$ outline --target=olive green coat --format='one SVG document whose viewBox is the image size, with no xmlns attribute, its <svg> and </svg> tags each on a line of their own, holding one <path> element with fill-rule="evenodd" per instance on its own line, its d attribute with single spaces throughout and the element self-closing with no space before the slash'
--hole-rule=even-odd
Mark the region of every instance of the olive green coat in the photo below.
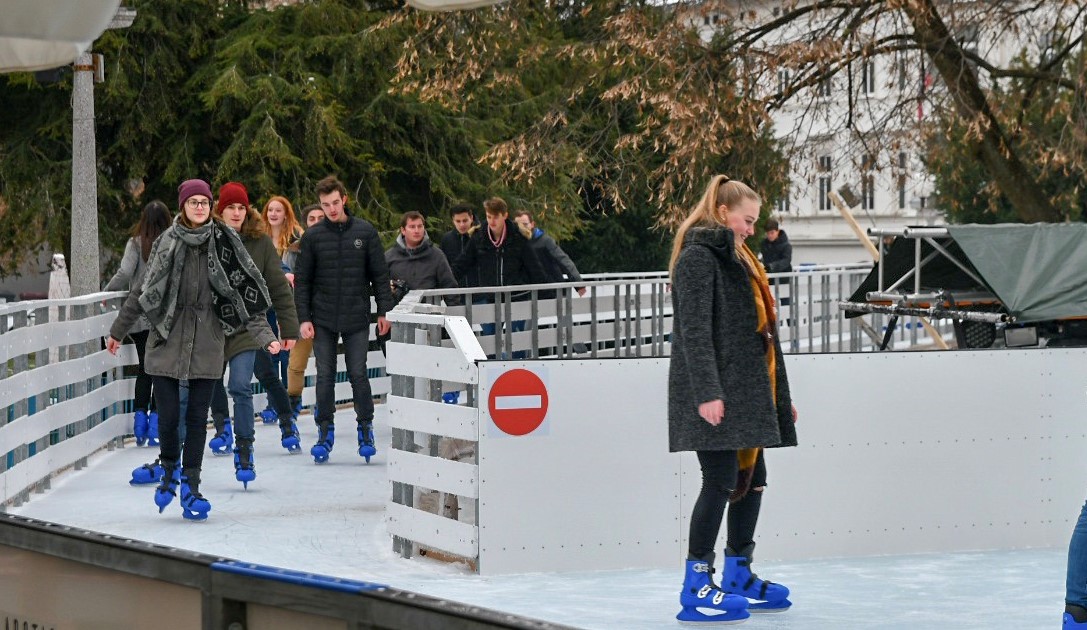
<svg viewBox="0 0 1087 630">
<path fill-rule="evenodd" d="M 208 274 L 208 250 L 206 244 L 199 247 L 186 247 L 184 271 L 182 275 L 177 302 L 178 314 L 166 340 L 152 327 L 147 342 L 145 360 L 145 372 L 151 375 L 182 379 L 222 379 L 224 364 L 225 334 L 212 306 L 213 295 Z M 141 314 L 139 300 L 143 288 L 138 285 L 132 289 L 110 331 L 110 336 L 118 340 L 123 339 Z M 276 338 L 270 327 L 264 313 L 253 315 L 246 324 L 248 337 L 254 336 L 265 345 L 272 343 Z"/>
<path fill-rule="evenodd" d="M 241 236 L 245 247 L 264 279 L 267 286 L 280 330 L 280 339 L 299 339 L 299 324 L 294 302 L 293 292 L 282 270 L 281 259 L 270 237 L 263 233 L 256 233 L 243 227 Z M 248 330 L 240 330 L 226 339 L 225 356 L 227 361 L 241 352 L 267 347 L 267 343 L 260 345 Z"/>
</svg>

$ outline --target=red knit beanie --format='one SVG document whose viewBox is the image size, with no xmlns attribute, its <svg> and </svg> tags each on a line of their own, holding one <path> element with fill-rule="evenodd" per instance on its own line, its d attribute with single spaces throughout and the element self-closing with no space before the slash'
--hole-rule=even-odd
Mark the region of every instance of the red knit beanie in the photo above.
<svg viewBox="0 0 1087 630">
<path fill-rule="evenodd" d="M 216 205 L 217 212 L 221 212 L 223 208 L 235 203 L 239 203 L 243 205 L 248 209 L 250 204 L 248 199 L 247 190 L 243 184 L 236 182 L 229 182 L 222 185 L 218 192 L 218 197 Z"/>
</svg>

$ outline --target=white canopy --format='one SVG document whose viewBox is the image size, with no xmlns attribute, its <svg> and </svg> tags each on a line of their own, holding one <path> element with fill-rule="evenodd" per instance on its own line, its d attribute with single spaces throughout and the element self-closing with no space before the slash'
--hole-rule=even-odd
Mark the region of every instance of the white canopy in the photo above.
<svg viewBox="0 0 1087 630">
<path fill-rule="evenodd" d="M 0 72 L 31 71 L 57 67 L 71 63 L 91 45 L 110 24 L 122 0 L 0 0 Z"/>
<path fill-rule="evenodd" d="M 450 11 L 468 9 L 472 9 L 497 4 L 505 0 L 407 0 L 407 4 L 417 9 L 427 11 Z"/>
</svg>

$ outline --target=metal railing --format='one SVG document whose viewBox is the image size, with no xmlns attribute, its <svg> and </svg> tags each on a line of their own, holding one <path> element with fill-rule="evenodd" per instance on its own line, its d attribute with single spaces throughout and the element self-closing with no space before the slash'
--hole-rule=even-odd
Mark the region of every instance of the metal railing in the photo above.
<svg viewBox="0 0 1087 630">
<path fill-rule="evenodd" d="M 522 358 L 579 358 L 669 356 L 672 325 L 672 304 L 668 272 L 645 272 L 626 274 L 590 274 L 580 282 L 485 288 L 412 291 L 420 303 L 444 307 L 444 315 L 464 317 L 479 334 L 479 342 L 488 356 Z M 871 270 L 869 265 L 810 266 L 794 272 L 771 274 L 772 288 L 778 307 L 779 338 L 785 353 L 864 352 L 878 350 L 886 329 L 887 317 L 878 313 L 867 317 L 847 318 L 837 305 L 851 295 Z M 905 317 L 894 331 L 891 349 L 917 348 L 933 342 L 917 317 Z M 932 322 L 941 336 L 953 334 L 950 320 Z"/>
</svg>

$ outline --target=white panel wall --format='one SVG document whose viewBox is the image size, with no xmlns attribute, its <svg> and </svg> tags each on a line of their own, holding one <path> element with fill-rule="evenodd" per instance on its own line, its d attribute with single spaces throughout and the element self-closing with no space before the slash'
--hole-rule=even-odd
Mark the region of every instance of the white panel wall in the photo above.
<svg viewBox="0 0 1087 630">
<path fill-rule="evenodd" d="M 1042 350 L 791 355 L 785 357 L 800 418 L 800 447 L 768 451 L 769 482 L 759 529 L 759 558 L 776 559 L 1065 545 L 1087 488 L 1087 349 L 1054 349 Z M 481 573 L 675 566 L 684 558 L 688 518 L 701 481 L 694 454 L 672 455 L 667 452 L 667 359 L 609 359 L 535 362 L 482 362 L 480 379 L 479 546 Z M 539 370 L 548 386 L 550 407 L 542 428 L 524 437 L 503 436 L 491 423 L 486 402 L 495 376 L 513 367 Z"/>
</svg>

